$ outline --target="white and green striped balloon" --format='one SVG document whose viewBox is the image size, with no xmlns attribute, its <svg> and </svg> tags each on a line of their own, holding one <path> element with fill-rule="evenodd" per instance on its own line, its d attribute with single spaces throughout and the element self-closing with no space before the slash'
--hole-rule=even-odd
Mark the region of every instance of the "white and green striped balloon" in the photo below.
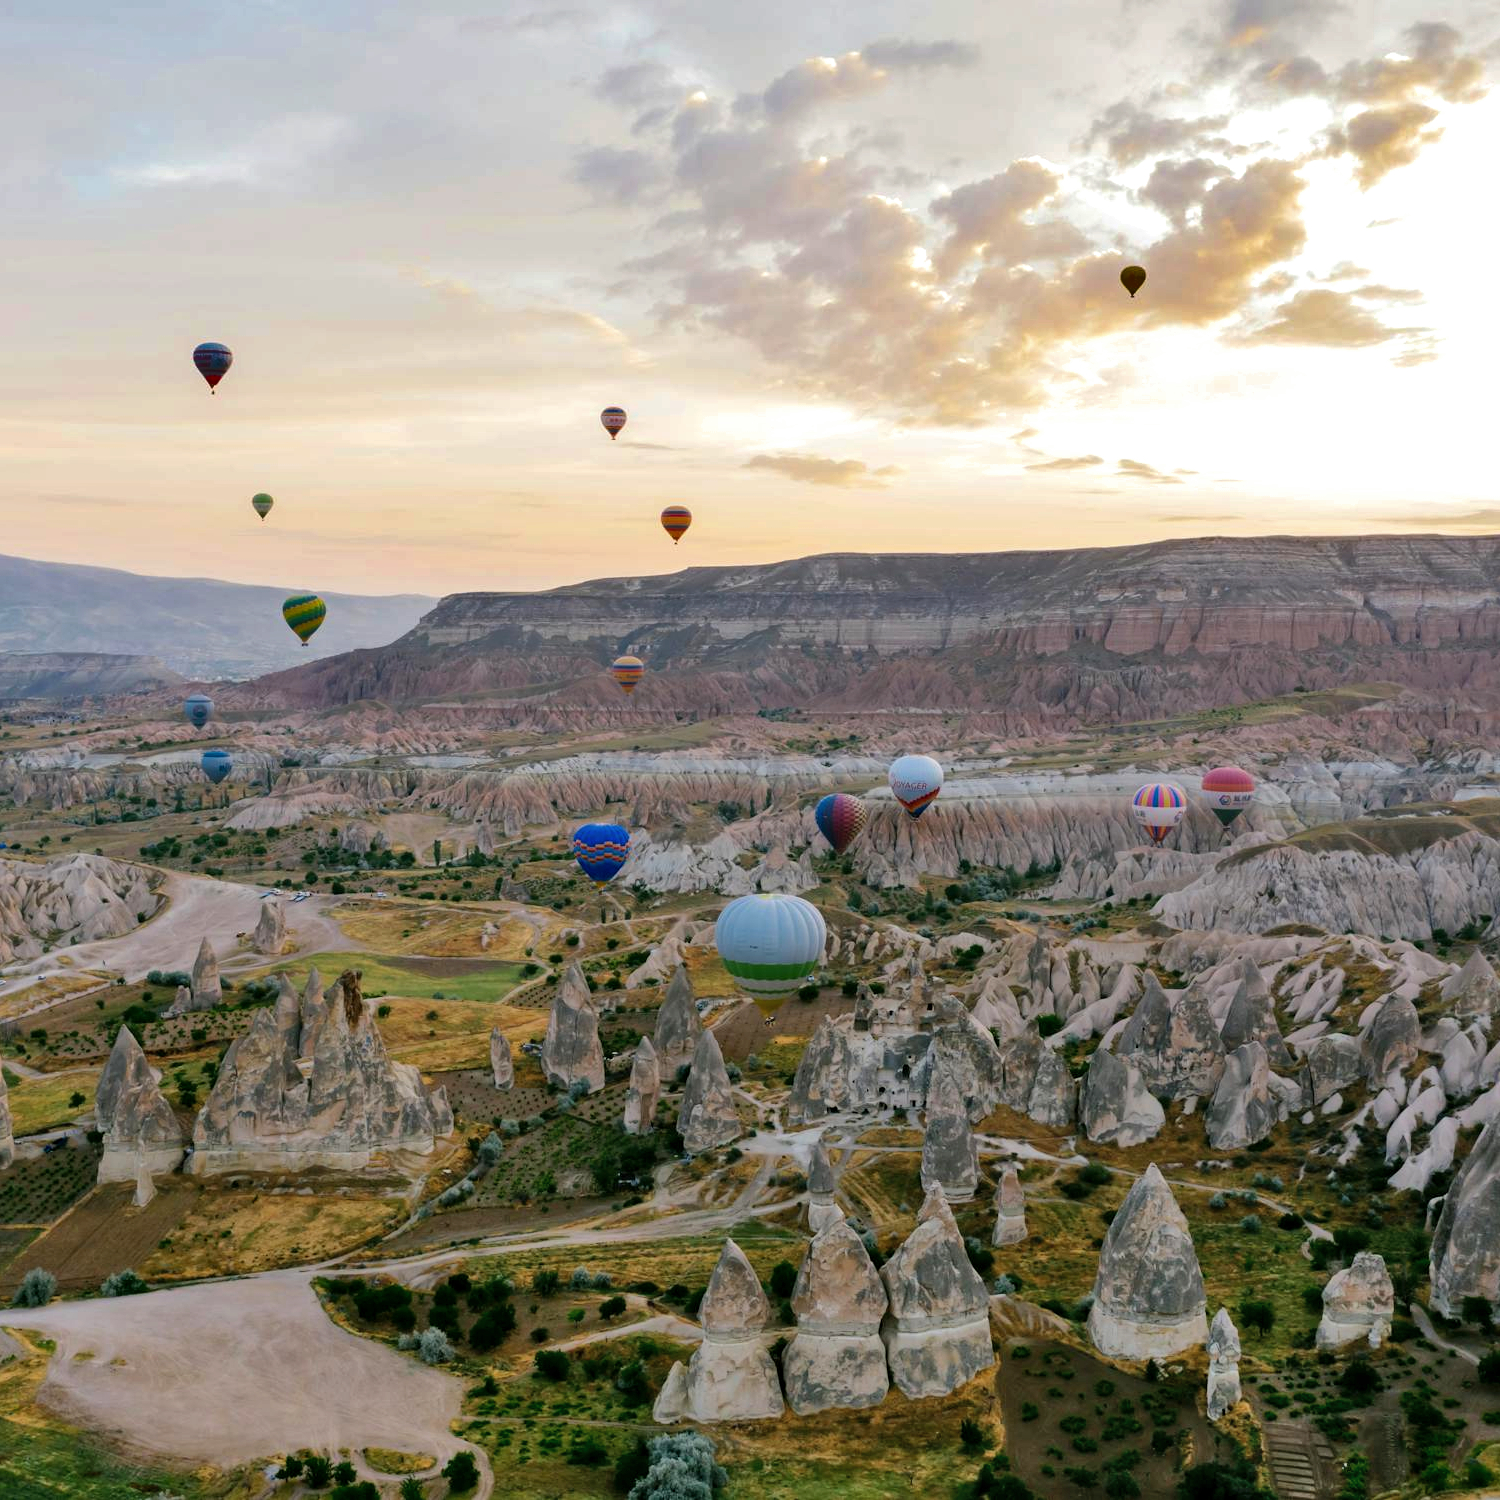
<svg viewBox="0 0 1500 1500">
<path fill-rule="evenodd" d="M 826 927 L 820 911 L 807 901 L 789 894 L 757 894 L 740 897 L 725 906 L 715 926 L 715 945 L 727 971 L 741 989 L 753 996 L 782 997 L 795 991 L 819 968 L 826 942 Z"/>
</svg>

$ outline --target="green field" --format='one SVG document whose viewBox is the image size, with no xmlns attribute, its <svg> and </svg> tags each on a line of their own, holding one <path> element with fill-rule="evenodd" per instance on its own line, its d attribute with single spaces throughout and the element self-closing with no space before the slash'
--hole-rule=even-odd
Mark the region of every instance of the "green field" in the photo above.
<svg viewBox="0 0 1500 1500">
<path fill-rule="evenodd" d="M 317 967 L 326 985 L 331 984 L 344 969 L 361 971 L 364 995 L 418 998 L 443 998 L 482 1003 L 499 1001 L 523 979 L 523 964 L 502 961 L 461 963 L 449 960 L 403 960 L 356 952 L 327 952 L 270 967 L 266 974 L 286 973 L 300 989 L 310 967 Z"/>
</svg>

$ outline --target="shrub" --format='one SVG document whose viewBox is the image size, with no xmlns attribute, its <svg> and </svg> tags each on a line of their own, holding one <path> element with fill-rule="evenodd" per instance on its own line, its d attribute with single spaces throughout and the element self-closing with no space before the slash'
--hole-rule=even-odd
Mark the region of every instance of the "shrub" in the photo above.
<svg viewBox="0 0 1500 1500">
<path fill-rule="evenodd" d="M 476 1462 L 472 1454 L 466 1450 L 461 1450 L 452 1456 L 441 1472 L 443 1477 L 449 1481 L 449 1494 L 459 1494 L 475 1488 L 478 1484 L 479 1474 Z"/>
<path fill-rule="evenodd" d="M 623 1296 L 616 1295 L 607 1299 L 600 1305 L 599 1314 L 601 1318 L 606 1320 L 620 1315 L 625 1312 L 627 1304 Z"/>
<path fill-rule="evenodd" d="M 692 1500 L 716 1494 L 725 1488 L 729 1479 L 724 1469 L 714 1462 L 713 1443 L 703 1434 L 688 1432 L 653 1438 L 648 1445 L 649 1465 L 647 1472 L 630 1490 L 630 1500 Z"/>
<path fill-rule="evenodd" d="M 1023 1402 L 1021 1408 L 1021 1418 L 1023 1422 L 1029 1422 L 1037 1420 L 1040 1415 L 1039 1407 L 1035 1403 Z"/>
<path fill-rule="evenodd" d="M 549 1269 L 542 1269 L 533 1273 L 531 1280 L 531 1290 L 541 1296 L 547 1296 L 556 1292 L 560 1284 L 559 1272 Z"/>
<path fill-rule="evenodd" d="M 314 1454 L 308 1456 L 305 1462 L 306 1479 L 310 1488 L 324 1488 L 330 1483 L 332 1476 L 332 1460 L 322 1455 Z"/>
<path fill-rule="evenodd" d="M 570 1277 L 570 1288 L 574 1290 L 588 1289 L 592 1284 L 592 1275 L 585 1266 L 575 1267 Z"/>
<path fill-rule="evenodd" d="M 640 1405 L 650 1398 L 651 1392 L 648 1376 L 643 1361 L 635 1360 L 623 1365 L 614 1380 L 615 1388 L 629 1405 Z"/>
<path fill-rule="evenodd" d="M 988 1442 L 987 1435 L 977 1422 L 969 1418 L 965 1418 L 961 1421 L 959 1433 L 961 1443 L 965 1448 L 974 1449 L 980 1449 L 986 1447 Z"/>
<path fill-rule="evenodd" d="M 1251 1213 L 1241 1217 L 1238 1224 L 1241 1231 L 1247 1233 L 1258 1233 L 1262 1226 L 1262 1222 L 1258 1214 Z"/>
<path fill-rule="evenodd" d="M 564 1351 L 553 1349 L 539 1349 L 534 1356 L 534 1366 L 538 1374 L 551 1381 L 560 1382 L 568 1377 L 570 1361 Z"/>
<path fill-rule="evenodd" d="M 496 1347 L 508 1333 L 515 1329 L 517 1320 L 514 1308 L 510 1303 L 506 1302 L 488 1308 L 477 1318 L 470 1330 L 469 1343 L 476 1352 L 485 1352 Z"/>
<path fill-rule="evenodd" d="M 1116 1469 L 1108 1472 L 1105 1477 L 1103 1486 L 1105 1494 L 1113 1500 L 1133 1500 L 1141 1494 L 1139 1483 L 1129 1471 Z"/>
<path fill-rule="evenodd" d="M 57 1284 L 55 1276 L 45 1269 L 39 1267 L 28 1270 L 12 1298 L 12 1305 L 21 1308 L 39 1308 L 47 1305 L 55 1293 Z"/>
<path fill-rule="evenodd" d="M 1236 1309 L 1241 1326 L 1254 1329 L 1261 1338 L 1273 1327 L 1275 1320 L 1275 1309 L 1273 1304 L 1267 1300 L 1246 1298 L 1241 1300 Z"/>
<path fill-rule="evenodd" d="M 1062 1018 L 1052 1013 L 1045 1013 L 1037 1016 L 1037 1028 L 1040 1036 L 1045 1039 L 1059 1032 L 1065 1023 Z"/>
<path fill-rule="evenodd" d="M 1500 1349 L 1492 1349 L 1479 1359 L 1478 1372 L 1480 1380 L 1486 1384 L 1500 1384 Z"/>
<path fill-rule="evenodd" d="M 783 1299 L 790 1297 L 795 1288 L 797 1277 L 797 1268 L 787 1261 L 779 1261 L 772 1269 L 769 1278 L 769 1289 L 776 1298 Z"/>
<path fill-rule="evenodd" d="M 352 1463 L 346 1459 L 340 1461 L 335 1465 L 332 1476 L 335 1483 L 341 1485 L 349 1485 L 353 1483 L 356 1477 L 356 1472 Z"/>
<path fill-rule="evenodd" d="M 1220 1210 L 1226 1207 L 1228 1203 L 1228 1199 L 1226 1195 L 1223 1191 L 1216 1191 L 1209 1199 L 1209 1209 Z"/>
<path fill-rule="evenodd" d="M 447 1334 L 437 1327 L 428 1327 L 417 1337 L 416 1352 L 424 1364 L 433 1365 L 451 1362 L 454 1356 L 454 1350 Z"/>
<path fill-rule="evenodd" d="M 101 1286 L 101 1293 L 107 1297 L 114 1297 L 139 1294 L 148 1291 L 148 1286 L 144 1279 L 132 1269 L 126 1268 L 107 1277 Z"/>
<path fill-rule="evenodd" d="M 797 992 L 798 999 L 804 1003 L 810 1003 L 818 998 L 821 989 L 817 984 L 809 983 L 800 987 Z"/>
</svg>

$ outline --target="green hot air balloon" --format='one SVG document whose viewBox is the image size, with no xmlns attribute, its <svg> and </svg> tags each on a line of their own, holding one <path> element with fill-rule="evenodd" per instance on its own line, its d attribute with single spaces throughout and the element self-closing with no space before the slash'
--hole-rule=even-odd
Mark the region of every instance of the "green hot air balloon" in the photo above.
<svg viewBox="0 0 1500 1500">
<path fill-rule="evenodd" d="M 263 492 L 253 495 L 251 502 L 252 507 L 262 520 L 266 518 L 274 504 L 273 496 Z"/>
<path fill-rule="evenodd" d="M 283 606 L 282 613 L 287 624 L 299 638 L 305 647 L 324 621 L 327 611 L 323 599 L 315 594 L 299 594 L 288 597 Z"/>
</svg>

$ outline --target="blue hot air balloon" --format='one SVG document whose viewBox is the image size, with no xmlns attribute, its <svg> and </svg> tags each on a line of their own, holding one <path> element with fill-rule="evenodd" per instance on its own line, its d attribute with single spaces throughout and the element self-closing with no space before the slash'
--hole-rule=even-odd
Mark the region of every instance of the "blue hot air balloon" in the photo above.
<svg viewBox="0 0 1500 1500">
<path fill-rule="evenodd" d="M 201 693 L 194 693 L 185 700 L 183 707 L 186 718 L 196 728 L 202 729 L 212 715 L 214 706 L 211 698 Z"/>
<path fill-rule="evenodd" d="M 203 752 L 200 764 L 205 775 L 211 783 L 218 785 L 231 773 L 232 763 L 230 753 L 221 749 L 210 749 Z"/>
<path fill-rule="evenodd" d="M 780 999 L 799 988 L 819 967 L 826 943 L 826 926 L 819 910 L 801 897 L 777 893 L 758 893 L 737 898 L 724 908 L 715 925 L 714 942 L 723 964 L 738 986 L 752 996 Z"/>
<path fill-rule="evenodd" d="M 197 346 L 193 353 L 193 363 L 209 386 L 211 395 L 233 363 L 233 355 L 227 346 L 217 342 L 206 342 Z"/>
<path fill-rule="evenodd" d="M 578 828 L 573 837 L 573 852 L 577 863 L 585 875 L 599 888 L 615 877 L 626 861 L 629 843 L 629 832 L 623 825 L 605 823 L 589 823 Z"/>
</svg>

